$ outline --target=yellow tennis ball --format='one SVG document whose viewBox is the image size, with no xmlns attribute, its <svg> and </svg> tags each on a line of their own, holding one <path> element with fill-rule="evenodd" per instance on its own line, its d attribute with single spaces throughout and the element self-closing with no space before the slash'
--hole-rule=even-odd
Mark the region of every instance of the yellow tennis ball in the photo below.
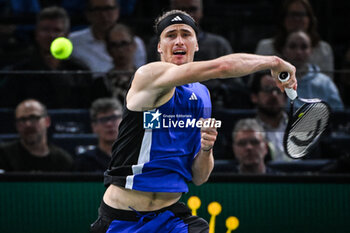
<svg viewBox="0 0 350 233">
<path fill-rule="evenodd" d="M 51 53 L 55 58 L 60 59 L 67 59 L 71 54 L 73 50 L 73 46 L 70 40 L 64 37 L 57 37 L 51 44 L 50 49 Z"/>
</svg>

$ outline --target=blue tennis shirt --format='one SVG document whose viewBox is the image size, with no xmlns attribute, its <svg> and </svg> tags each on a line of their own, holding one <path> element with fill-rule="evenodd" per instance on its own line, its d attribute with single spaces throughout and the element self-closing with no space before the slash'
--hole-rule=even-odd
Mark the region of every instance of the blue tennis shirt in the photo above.
<svg viewBox="0 0 350 233">
<path fill-rule="evenodd" d="M 200 150 L 200 128 L 196 127 L 196 122 L 201 118 L 210 118 L 211 114 L 211 103 L 209 93 L 206 87 L 198 82 L 177 87 L 171 99 L 163 105 L 151 111 L 136 112 L 128 110 L 125 105 L 123 113 L 123 119 L 119 127 L 119 133 L 118 138 L 113 146 L 111 162 L 105 174 L 105 186 L 112 184 L 129 189 L 150 192 L 188 192 L 187 182 L 192 180 L 191 169 L 192 163 L 195 156 Z"/>
</svg>

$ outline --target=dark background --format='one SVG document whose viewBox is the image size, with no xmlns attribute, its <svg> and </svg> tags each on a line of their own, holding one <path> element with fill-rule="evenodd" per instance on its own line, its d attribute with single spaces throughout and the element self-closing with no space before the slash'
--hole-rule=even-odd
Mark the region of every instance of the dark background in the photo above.
<svg viewBox="0 0 350 233">
<path fill-rule="evenodd" d="M 283 0 L 203 0 L 204 8 L 204 16 L 201 23 L 201 27 L 207 31 L 219 34 L 227 38 L 235 52 L 254 52 L 258 41 L 261 39 L 273 36 L 278 22 L 278 13 Z M 349 45 L 350 38 L 348 26 L 350 23 L 349 11 L 350 7 L 350 1 L 346 0 L 310 0 L 318 20 L 318 30 L 322 39 L 330 43 L 334 51 L 336 69 L 341 68 L 341 64 L 346 50 Z M 124 6 L 133 0 L 122 0 L 121 4 L 122 10 L 120 21 L 132 27 L 136 34 L 145 40 L 146 45 L 153 34 L 153 21 L 162 12 L 168 9 L 169 0 L 137 0 L 133 9 L 127 10 Z M 39 0 L 42 8 L 51 5 L 61 5 L 65 2 L 70 2 L 69 5 L 73 7 L 68 10 L 71 17 L 72 31 L 77 30 L 87 25 L 83 11 L 85 0 Z M 6 10 L 6 3 L 10 0 L 0 0 L 0 23 L 5 24 L 13 24 L 26 25 L 28 31 L 35 23 L 35 14 L 19 14 L 15 15 Z M 81 2 L 75 4 L 71 2 Z"/>
<path fill-rule="evenodd" d="M 220 34 L 229 40 L 235 52 L 254 52 L 258 41 L 263 38 L 272 37 L 278 24 L 278 13 L 283 1 L 278 0 L 204 0 L 204 16 L 200 25 L 204 30 Z M 322 39 L 330 43 L 333 48 L 335 56 L 335 68 L 340 68 L 343 57 L 350 41 L 349 27 L 350 23 L 349 11 L 350 7 L 350 1 L 346 0 L 338 0 L 334 1 L 328 0 L 310 0 L 316 16 L 318 20 L 318 30 Z M 133 14 L 129 16 L 123 16 L 120 20 L 132 26 L 138 35 L 142 37 L 147 42 L 153 32 L 152 24 L 154 19 L 163 11 L 168 9 L 168 1 L 152 0 L 138 0 Z"/>
</svg>

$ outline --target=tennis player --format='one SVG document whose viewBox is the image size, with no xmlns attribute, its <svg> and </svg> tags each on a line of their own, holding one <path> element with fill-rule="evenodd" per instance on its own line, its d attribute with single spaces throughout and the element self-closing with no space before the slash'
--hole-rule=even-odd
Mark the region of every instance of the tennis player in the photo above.
<svg viewBox="0 0 350 233">
<path fill-rule="evenodd" d="M 105 193 L 99 209 L 99 217 L 91 227 L 91 232 L 152 232 L 171 233 L 182 232 L 209 232 L 209 227 L 206 221 L 196 216 L 191 216 L 190 210 L 182 203 L 178 202 L 183 192 L 188 192 L 187 182 L 192 181 L 195 185 L 200 185 L 206 182 L 213 168 L 214 161 L 212 148 L 217 137 L 216 120 L 210 119 L 211 109 L 210 97 L 207 88 L 197 82 L 220 78 L 238 77 L 262 70 L 270 69 L 276 80 L 279 73 L 285 71 L 291 73 L 291 79 L 286 83 L 276 82 L 281 90 L 285 87 L 296 89 L 295 68 L 290 64 L 275 56 L 261 56 L 245 54 L 232 54 L 208 61 L 193 62 L 194 53 L 199 50 L 196 36 L 198 29 L 194 21 L 187 13 L 177 10 L 173 10 L 165 13 L 156 20 L 155 27 L 159 40 L 158 51 L 161 57 L 161 61 L 144 65 L 137 70 L 127 95 L 123 115 L 123 119 L 119 127 L 119 136 L 113 147 L 113 154 L 111 162 L 105 174 L 105 184 L 108 188 Z M 190 116 L 190 124 L 193 119 L 197 123 L 185 125 L 178 123 L 176 128 L 173 123 L 163 128 L 161 120 L 167 118 L 165 122 L 180 120 L 182 116 Z M 144 124 L 150 113 L 153 119 L 148 121 L 158 125 L 152 129 L 147 129 Z M 202 122 L 200 118 L 207 119 L 209 127 L 196 127 L 198 121 Z M 187 126 L 192 129 L 183 128 L 179 126 Z"/>
</svg>

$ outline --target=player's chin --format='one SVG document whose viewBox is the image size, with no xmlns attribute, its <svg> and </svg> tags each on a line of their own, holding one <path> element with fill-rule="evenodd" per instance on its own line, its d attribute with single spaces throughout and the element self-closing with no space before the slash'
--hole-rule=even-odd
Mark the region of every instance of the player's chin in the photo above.
<svg viewBox="0 0 350 233">
<path fill-rule="evenodd" d="M 188 62 L 186 58 L 184 57 L 176 57 L 172 59 L 172 63 L 178 65 L 182 65 L 187 63 Z"/>
</svg>

